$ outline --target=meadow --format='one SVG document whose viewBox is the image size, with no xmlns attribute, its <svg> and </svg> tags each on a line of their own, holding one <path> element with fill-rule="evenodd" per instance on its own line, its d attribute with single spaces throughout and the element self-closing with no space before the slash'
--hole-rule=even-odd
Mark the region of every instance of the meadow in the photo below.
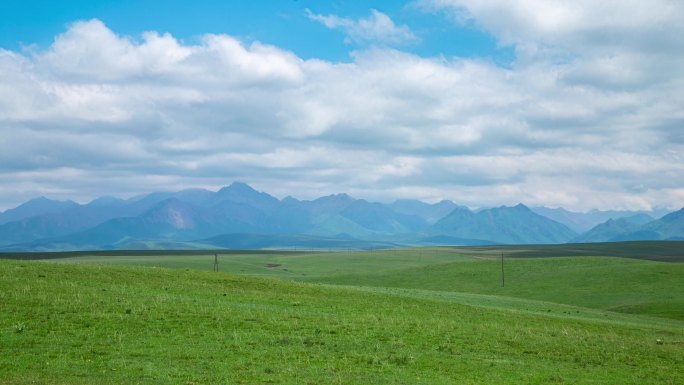
<svg viewBox="0 0 684 385">
<path fill-rule="evenodd" d="M 123 252 L 66 254 L 41 260 L 0 260 L 0 384 L 174 383 L 183 384 L 484 384 L 499 383 L 522 384 L 678 384 L 684 382 L 684 264 L 651 259 L 676 260 L 678 243 L 640 259 L 565 251 L 566 255 L 540 259 L 537 249 L 471 248 L 428 248 L 378 251 L 284 251 L 220 252 L 218 272 L 212 272 L 215 252 Z M 500 253 L 508 255 L 504 258 L 505 284 L 502 288 Z"/>
</svg>

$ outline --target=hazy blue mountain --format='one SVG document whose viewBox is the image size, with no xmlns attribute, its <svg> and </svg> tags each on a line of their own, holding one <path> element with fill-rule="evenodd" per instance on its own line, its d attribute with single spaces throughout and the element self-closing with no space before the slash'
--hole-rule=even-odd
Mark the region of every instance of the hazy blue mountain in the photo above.
<svg viewBox="0 0 684 385">
<path fill-rule="evenodd" d="M 125 201 L 125 206 L 129 212 L 134 214 L 126 216 L 132 216 L 137 215 L 168 199 L 176 199 L 180 201 L 192 204 L 197 206 L 206 207 L 214 204 L 213 199 L 216 193 L 208 190 L 200 189 L 187 189 L 175 192 L 155 192 L 135 197 Z"/>
<path fill-rule="evenodd" d="M 577 238 L 577 241 L 595 242 L 606 241 L 612 242 L 623 241 L 654 240 L 684 240 L 684 208 L 666 215 L 657 220 L 647 221 L 648 218 L 644 216 L 634 216 L 617 220 L 608 221 L 596 227 L 589 232 L 584 234 Z"/>
<path fill-rule="evenodd" d="M 216 193 L 205 189 L 187 189 L 175 192 L 158 192 L 149 194 L 134 202 L 134 205 L 152 207 L 150 206 L 169 199 L 175 199 L 179 201 L 191 204 L 196 206 L 205 207 L 213 204 L 212 200 Z"/>
<path fill-rule="evenodd" d="M 501 207 L 482 210 L 475 213 L 465 209 L 456 209 L 450 214 L 436 223 L 430 228 L 430 232 L 459 238 L 474 239 L 507 244 L 542 243 L 559 243 L 566 242 L 577 235 L 567 226 L 535 213 L 523 204 L 512 207 Z"/>
<path fill-rule="evenodd" d="M 53 200 L 43 197 L 37 197 L 39 198 L 32 199 L 12 209 L 8 209 L 0 214 L 0 224 L 26 219 L 32 217 L 46 214 L 55 213 L 65 210 L 78 204 L 72 201 L 61 201 Z"/>
<path fill-rule="evenodd" d="M 85 230 L 114 218 L 131 217 L 139 215 L 159 203 L 156 199 L 147 199 L 135 200 L 131 202 L 107 199 L 93 201 L 85 206 L 74 203 L 59 211 L 45 214 L 10 222 L 0 225 L 0 244 L 24 243 L 44 238 L 49 238 L 62 236 Z"/>
<path fill-rule="evenodd" d="M 126 200 L 113 197 L 109 196 L 104 196 L 95 199 L 88 203 L 87 202 L 87 206 L 96 207 L 121 207 L 127 204 Z"/>
<path fill-rule="evenodd" d="M 266 219 L 270 225 L 272 232 L 283 233 L 305 233 L 313 227 L 313 215 L 308 211 L 297 204 L 294 204 L 290 201 L 283 201 L 278 205 L 266 212 L 267 217 Z"/>
<path fill-rule="evenodd" d="M 346 236 L 362 239 L 377 239 L 379 234 L 375 231 L 369 229 L 337 213 L 331 214 L 321 214 L 313 216 L 310 227 L 302 233 L 311 235 L 335 237 Z"/>
<path fill-rule="evenodd" d="M 441 219 L 430 228 L 437 229 L 446 229 L 448 230 L 458 228 L 464 223 L 475 221 L 477 213 L 473 211 L 466 207 L 457 207 L 451 212 L 446 216 Z"/>
<path fill-rule="evenodd" d="M 117 210 L 109 207 L 89 206 L 84 206 L 76 204 L 62 211 L 35 216 L 17 221 L 10 222 L 0 225 L 0 244 L 8 244 L 29 242 L 40 239 L 61 236 L 84 230 L 97 225 L 109 219 L 126 214 L 124 210 Z"/>
<path fill-rule="evenodd" d="M 666 215 L 659 219 L 648 223 L 640 227 L 638 231 L 642 236 L 651 232 L 656 233 L 659 238 L 654 238 L 657 240 L 684 240 L 684 208 L 679 210 Z M 639 233 L 631 235 L 634 236 Z"/>
<path fill-rule="evenodd" d="M 258 204 L 267 201 L 266 206 L 272 207 L 274 202 L 278 203 L 277 199 L 255 191 L 248 186 L 239 183 L 235 183 L 215 193 L 207 190 L 197 189 L 190 189 L 177 192 L 157 192 L 125 200 L 108 197 L 99 198 L 86 205 L 81 205 L 71 202 L 65 209 L 55 213 L 48 213 L 18 221 L 9 222 L 0 226 L 0 245 L 30 242 L 44 238 L 52 238 L 77 233 L 102 224 L 110 220 L 136 217 L 165 201 L 173 199 L 200 207 L 208 207 L 231 199 L 237 202 L 254 202 Z M 118 222 L 135 222 L 128 219 Z"/>
<path fill-rule="evenodd" d="M 404 214 L 417 216 L 423 218 L 427 223 L 432 224 L 443 218 L 459 206 L 448 200 L 443 200 L 437 203 L 430 204 L 417 200 L 406 199 L 402 200 L 398 200 L 387 206 L 396 212 Z"/>
<path fill-rule="evenodd" d="M 160 203 L 138 217 L 127 217 L 111 219 L 92 228 L 75 234 L 63 237 L 56 241 L 63 243 L 69 243 L 81 247 L 89 245 L 100 245 L 100 247 L 113 248 L 118 244 L 135 240 L 145 240 L 158 239 L 162 240 L 173 239 L 183 240 L 187 238 L 193 238 L 201 235 L 196 231 L 201 222 L 201 214 L 197 213 L 195 206 L 170 198 Z"/>
<path fill-rule="evenodd" d="M 162 240 L 188 241 L 194 239 L 204 238 L 228 232 L 249 231 L 258 231 L 262 230 L 255 223 L 263 222 L 264 214 L 251 207 L 230 202 L 221 204 L 211 208 L 205 208 L 181 201 L 176 198 L 169 198 L 159 203 L 141 215 L 134 217 L 114 218 L 87 230 L 52 240 L 53 242 L 61 244 L 71 244 L 80 247 L 88 245 L 112 248 L 135 241 Z"/>
<path fill-rule="evenodd" d="M 637 232 L 641 226 L 654 220 L 653 218 L 645 214 L 637 214 L 632 216 L 615 219 L 610 219 L 605 222 L 598 225 L 586 232 L 573 239 L 573 242 L 581 243 L 592 242 L 608 242 L 622 237 L 626 234 Z"/>
<path fill-rule="evenodd" d="M 59 219 L 52 221 L 48 220 L 48 214 L 43 215 L 10 222 L 0 225 L 0 245 L 9 245 L 19 243 L 24 243 L 29 242 L 43 238 L 64 235 L 76 231 L 70 222 L 61 218 L 49 217 L 51 219 Z"/>
<path fill-rule="evenodd" d="M 283 206 L 289 208 L 288 218 L 299 218 L 298 224 L 301 233 L 316 235 L 335 236 L 343 234 L 359 238 L 375 237 L 382 235 L 404 233 L 424 228 L 428 225 L 425 220 L 417 216 L 399 213 L 380 203 L 374 203 L 359 199 L 355 199 L 346 194 L 336 194 L 309 201 L 300 201 L 290 198 L 282 202 Z M 293 210 L 299 210 L 295 216 Z"/>
<path fill-rule="evenodd" d="M 387 205 L 354 198 L 346 194 L 335 194 L 312 200 L 300 200 L 290 197 L 280 200 L 264 192 L 260 192 L 243 183 L 236 182 L 215 192 L 201 189 L 191 189 L 174 192 L 156 192 L 125 200 L 112 197 L 102 197 L 82 206 L 70 201 L 60 202 L 42 198 L 30 201 L 2 214 L 6 218 L 22 218 L 0 224 L 0 246 L 4 250 L 55 250 L 148 247 L 190 248 L 212 246 L 202 240 L 224 237 L 223 241 L 233 244 L 268 245 L 262 247 L 334 247 L 338 245 L 393 245 L 448 244 L 479 245 L 497 243 L 562 243 L 572 239 L 588 241 L 607 240 L 684 239 L 683 210 L 653 221 L 647 215 L 635 215 L 606 222 L 579 237 L 566 226 L 534 212 L 525 206 L 491 208 L 474 211 L 447 201 L 432 204 L 404 199 Z M 593 212 L 594 220 L 599 215 L 614 215 L 619 212 Z M 555 210 L 568 216 L 578 213 Z M 251 235 L 243 241 L 237 240 L 245 234 Z"/>
<path fill-rule="evenodd" d="M 243 249 L 278 248 L 301 249 L 342 249 L 346 248 L 353 249 L 380 249 L 396 247 L 399 245 L 388 242 L 359 240 L 346 237 L 329 237 L 301 234 L 277 234 L 279 235 L 267 234 L 234 233 L 222 235 L 198 241 L 198 243 L 212 246 L 218 248 Z"/>
<path fill-rule="evenodd" d="M 366 228 L 381 233 L 392 234 L 412 232 L 424 229 L 428 226 L 427 221 L 418 216 L 398 213 L 379 203 L 371 203 L 364 200 L 356 200 L 340 212 L 341 215 Z"/>
<path fill-rule="evenodd" d="M 560 208 L 534 207 L 532 211 L 565 225 L 577 233 L 583 233 L 611 219 L 617 219 L 627 217 L 631 217 L 637 214 L 649 214 L 645 212 L 635 211 L 617 211 L 613 210 L 609 211 L 593 210 L 586 212 L 575 212 Z M 655 217 L 666 213 L 659 210 L 652 213 Z"/>
<path fill-rule="evenodd" d="M 470 239 L 454 237 L 446 235 L 434 235 L 432 236 L 424 237 L 417 239 L 410 244 L 413 244 L 427 246 L 427 245 L 440 246 L 474 246 L 493 245 L 498 244 L 495 242 L 477 239 Z"/>
<path fill-rule="evenodd" d="M 327 196 L 321 197 L 314 200 L 304 200 L 300 201 L 292 198 L 282 200 L 283 205 L 291 210 L 299 210 L 299 217 L 300 233 L 318 236 L 335 237 L 343 235 L 359 238 L 372 238 L 377 236 L 380 231 L 365 227 L 364 224 L 359 223 L 355 220 L 367 220 L 362 217 L 356 217 L 353 209 L 347 212 L 346 216 L 342 213 L 347 209 L 355 205 L 358 200 L 346 194 L 335 194 Z"/>
<path fill-rule="evenodd" d="M 225 200 L 210 208 L 212 223 L 216 228 L 211 231 L 224 233 L 233 232 L 243 232 L 247 230 L 263 233 L 296 233 L 306 231 L 311 225 L 310 213 L 300 207 L 278 202 L 275 206 L 270 202 L 266 204 L 258 201 L 250 201 L 252 204 L 242 203 L 248 200 L 236 201 Z M 240 223 L 247 227 L 240 230 L 239 228 L 233 229 L 234 223 Z M 252 206 L 259 203 L 260 207 Z"/>
<path fill-rule="evenodd" d="M 357 200 L 346 194 L 342 193 L 343 194 L 337 194 L 326 196 L 310 201 L 301 201 L 300 203 L 303 208 L 315 215 L 319 215 L 323 214 L 327 215 L 339 213 Z"/>
<path fill-rule="evenodd" d="M 212 203 L 218 203 L 224 201 L 230 201 L 236 203 L 246 204 L 262 210 L 268 210 L 276 208 L 281 202 L 276 198 L 264 192 L 260 192 L 255 190 L 250 186 L 244 183 L 239 182 L 235 182 L 230 185 L 221 189 L 215 193 L 212 199 Z"/>
<path fill-rule="evenodd" d="M 651 222 L 655 220 L 654 219 L 653 217 L 647 214 L 643 213 L 639 213 L 634 215 L 622 218 L 620 219 L 623 219 L 629 223 L 640 226 Z"/>
<path fill-rule="evenodd" d="M 297 209 L 291 210 L 284 207 L 276 207 L 268 213 L 248 204 L 225 200 L 211 207 L 204 207 L 183 201 L 174 197 L 161 201 L 145 212 L 135 217 L 114 218 L 84 231 L 50 240 L 56 244 L 71 244 L 81 248 L 88 245 L 112 248 L 147 241 L 187 241 L 229 233 L 253 233 L 274 234 L 296 230 L 297 216 L 308 214 Z"/>
</svg>

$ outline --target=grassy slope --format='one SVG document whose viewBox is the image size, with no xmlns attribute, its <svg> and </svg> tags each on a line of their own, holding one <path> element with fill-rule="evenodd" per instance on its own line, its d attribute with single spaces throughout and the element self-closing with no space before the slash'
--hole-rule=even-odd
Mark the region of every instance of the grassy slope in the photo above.
<svg viewBox="0 0 684 385">
<path fill-rule="evenodd" d="M 477 260 L 469 262 L 452 262 L 405 269 L 385 273 L 336 275 L 316 277 L 315 281 L 327 283 L 364 286 L 393 287 L 487 294 L 540 300 L 629 313 L 646 314 L 662 317 L 684 320 L 684 264 L 680 264 L 604 257 L 560 257 L 549 259 L 513 259 L 505 261 L 505 287 L 501 287 L 501 263 L 496 260 Z"/>
<path fill-rule="evenodd" d="M 684 242 L 680 241 L 629 241 L 627 242 L 587 243 L 569 244 L 531 245 L 480 246 L 482 247 L 455 248 L 466 254 L 474 254 L 499 255 L 503 252 L 510 257 L 534 257 L 541 258 L 565 256 L 609 256 L 642 259 L 676 262 L 684 262 Z"/>
<path fill-rule="evenodd" d="M 279 278 L 344 285 L 419 289 L 496 295 L 554 302 L 628 313 L 647 314 L 662 317 L 684 320 L 684 264 L 661 262 L 631 258 L 586 257 L 524 258 L 506 258 L 506 286 L 502 289 L 500 279 L 501 269 L 500 262 L 495 256 L 502 248 L 469 248 L 412 249 L 376 252 L 308 253 L 276 253 L 228 254 L 220 256 L 220 270 L 242 274 L 272 276 Z M 213 266 L 213 255 L 129 256 L 101 256 L 97 255 L 63 259 L 63 262 L 91 262 L 201 269 L 210 270 Z M 618 252 L 627 252 L 633 244 L 609 245 Z M 570 253 L 579 246 L 569 244 L 564 252 Z M 674 249 L 661 247 L 661 252 L 672 254 Z M 584 245 L 581 253 L 590 253 Z M 522 253 L 522 248 L 508 251 Z M 645 255 L 658 258 L 662 254 Z"/>
<path fill-rule="evenodd" d="M 572 383 L 577 384 L 681 384 L 684 370 L 684 325 L 677 321 L 661 321 L 608 315 L 600 320 L 554 314 L 532 313 L 461 304 L 467 295 L 435 297 L 436 292 L 344 288 L 189 270 L 43 263 L 20 261 L 0 261 L 0 384 L 52 383 L 67 384 L 175 383 L 380 384 Z M 520 300 L 519 308 L 539 304 Z"/>
</svg>

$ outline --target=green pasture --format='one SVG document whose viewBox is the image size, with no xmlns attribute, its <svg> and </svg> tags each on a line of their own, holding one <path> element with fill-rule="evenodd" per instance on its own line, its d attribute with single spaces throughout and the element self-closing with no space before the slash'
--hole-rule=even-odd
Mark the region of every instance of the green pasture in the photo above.
<svg viewBox="0 0 684 385">
<path fill-rule="evenodd" d="M 545 384 L 556 383 L 591 384 L 680 384 L 684 378 L 684 324 L 680 321 L 627 315 L 522 299 L 426 290 L 336 286 L 196 270 L 0 260 L 0 384 L 463 384 Z"/>
<path fill-rule="evenodd" d="M 275 277 L 283 279 L 351 286 L 401 288 L 463 293 L 482 294 L 537 300 L 626 313 L 641 314 L 684 320 L 684 264 L 653 260 L 675 253 L 680 243 L 674 242 L 668 249 L 661 245 L 653 254 L 644 254 L 644 259 L 600 256 L 574 256 L 546 258 L 526 257 L 531 252 L 539 252 L 539 247 L 526 247 L 421 248 L 374 251 L 301 252 L 287 251 L 217 252 L 220 271 L 246 275 Z M 208 270 L 214 268 L 214 252 L 204 254 L 197 252 L 192 254 L 152 255 L 84 255 L 50 260 L 62 263 L 93 263 Z M 502 288 L 502 273 L 501 254 L 504 254 L 503 274 L 505 283 Z M 569 255 L 578 247 L 565 250 Z"/>
<path fill-rule="evenodd" d="M 684 384 L 684 267 L 678 242 L 661 242 L 648 249 L 648 243 L 587 245 L 433 248 L 372 251 L 122 251 L 4 255 L 21 260 L 0 260 L 0 384 L 472 384 Z M 218 257 L 219 272 L 213 272 L 215 253 Z M 502 252 L 505 282 L 502 286 Z"/>
</svg>

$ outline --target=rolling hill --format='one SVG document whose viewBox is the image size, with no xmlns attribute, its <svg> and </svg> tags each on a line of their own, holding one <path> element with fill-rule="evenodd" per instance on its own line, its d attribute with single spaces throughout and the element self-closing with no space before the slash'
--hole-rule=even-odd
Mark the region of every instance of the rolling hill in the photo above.
<svg viewBox="0 0 684 385">
<path fill-rule="evenodd" d="M 409 288 L 337 286 L 195 270 L 0 260 L 0 300 L 3 305 L 0 322 L 3 328 L 0 382 L 10 384 L 128 384 L 202 384 L 225 383 L 260 384 L 439 384 L 562 383 L 585 384 L 677 384 L 681 378 L 683 329 L 681 321 L 619 313 L 559 303 L 510 297 L 492 287 L 493 295 Z M 276 258 L 270 268 L 260 255 L 247 255 L 241 261 L 259 260 L 261 271 L 278 271 L 285 277 L 295 275 L 281 269 Z M 549 281 L 554 287 L 546 295 L 563 295 L 562 286 Z M 586 266 L 562 264 L 563 268 L 581 273 Z M 487 261 L 466 262 L 469 272 Z M 409 286 L 418 283 L 413 268 L 401 273 L 414 277 Z M 459 272 L 450 265 L 448 270 L 435 269 L 435 273 Z M 305 263 L 316 269 L 313 258 Z M 318 261 L 331 259 L 318 255 Z"/>
</svg>

